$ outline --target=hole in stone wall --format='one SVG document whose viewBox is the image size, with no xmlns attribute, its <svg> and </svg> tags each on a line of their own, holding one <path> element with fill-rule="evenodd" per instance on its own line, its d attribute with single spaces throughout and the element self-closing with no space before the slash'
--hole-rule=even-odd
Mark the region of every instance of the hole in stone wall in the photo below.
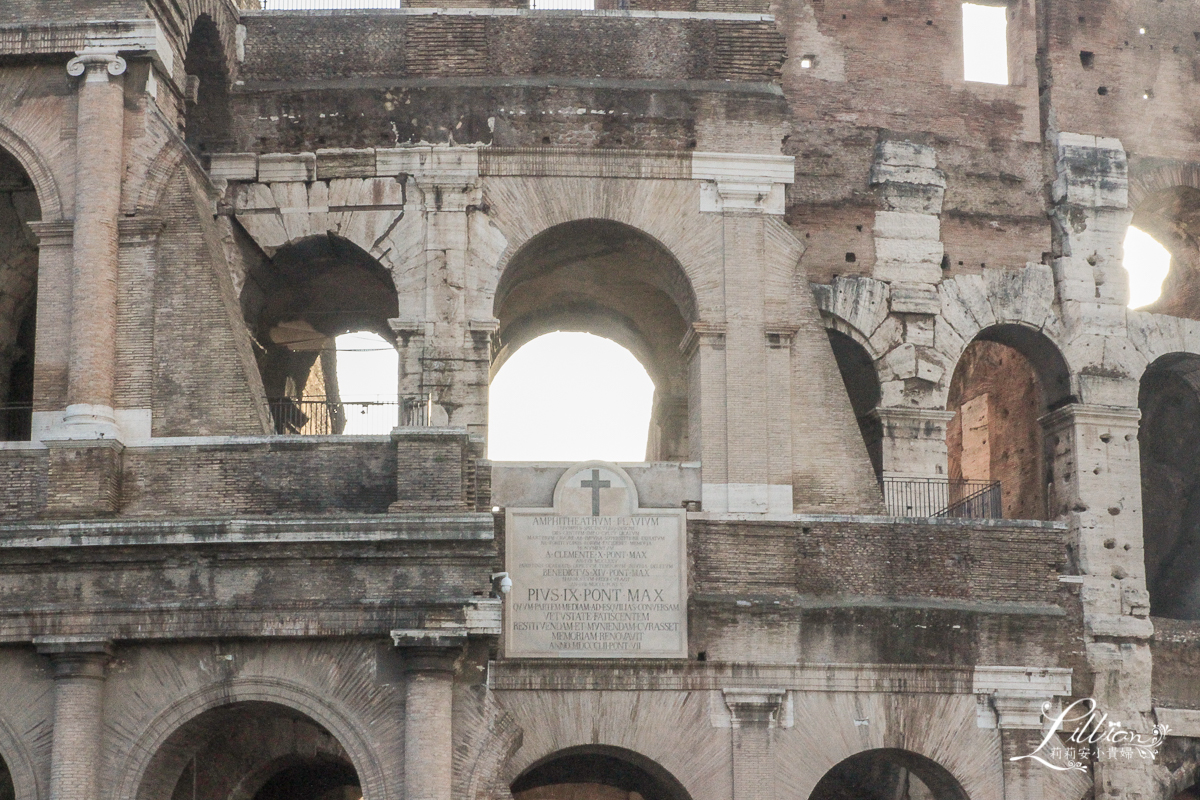
<svg viewBox="0 0 1200 800">
<path fill-rule="evenodd" d="M 1005 84 L 1009 83 L 1006 7 L 962 3 L 963 29 L 964 77 L 965 81 Z"/>
<path fill-rule="evenodd" d="M 1129 307 L 1200 320 L 1200 248 L 1195 237 L 1200 230 L 1200 190 L 1185 186 L 1175 186 L 1149 194 L 1138 203 L 1124 241 L 1124 267 L 1129 275 Z"/>
<path fill-rule="evenodd" d="M 852 252 L 847 252 L 845 255 L 845 261 L 848 263 L 852 263 L 856 262 L 856 254 Z"/>
<path fill-rule="evenodd" d="M 1108 88 L 1104 86 L 1100 86 L 1097 90 L 1098 95 L 1104 96 L 1108 94 Z"/>
<path fill-rule="evenodd" d="M 800 58 L 800 67 L 803 69 L 810 69 L 816 65 L 816 57 L 813 55 L 806 55 Z"/>
<path fill-rule="evenodd" d="M 591 459 L 633 462 L 644 460 L 655 386 L 643 366 L 629 350 L 608 339 L 586 333 L 558 332 L 538 337 L 521 347 L 505 362 L 492 381 L 489 400 L 488 457 L 493 460 L 530 461 L 577 461 Z"/>
<path fill-rule="evenodd" d="M 1080 51 L 1080 60 L 1081 64 L 1084 69 L 1092 69 L 1094 66 L 1094 53 L 1090 51 Z"/>
</svg>

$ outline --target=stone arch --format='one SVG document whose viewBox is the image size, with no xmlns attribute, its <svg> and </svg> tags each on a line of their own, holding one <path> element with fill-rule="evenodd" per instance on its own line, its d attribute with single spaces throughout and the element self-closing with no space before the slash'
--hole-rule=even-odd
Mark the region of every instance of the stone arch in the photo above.
<svg viewBox="0 0 1200 800">
<path fill-rule="evenodd" d="M 669 252 L 691 284 L 695 296 L 698 319 L 720 318 L 724 311 L 720 225 L 713 224 L 713 216 L 700 213 L 699 185 L 691 181 L 615 180 L 611 179 L 531 177 L 527 178 L 487 178 L 483 188 L 489 219 L 506 242 L 501 253 L 489 262 L 496 264 L 479 289 L 486 295 L 494 295 L 511 261 L 537 236 L 564 223 L 599 220 L 622 224 L 637 230 Z M 773 233 L 766 240 L 772 252 L 769 263 L 786 264 L 790 270 L 798 262 L 802 247 L 783 223 L 773 218 L 765 221 Z M 779 235 L 776 226 L 785 229 Z"/>
<path fill-rule="evenodd" d="M 1169 162 L 1131 170 L 1129 190 L 1129 207 L 1132 211 L 1131 225 L 1147 233 L 1171 253 L 1171 268 L 1162 286 L 1162 295 L 1158 300 L 1146 307 L 1147 311 L 1200 320 L 1200 164 L 1189 162 Z"/>
<path fill-rule="evenodd" d="M 26 440 L 30 439 L 34 394 L 35 350 L 38 291 L 39 251 L 36 222 L 42 215 L 32 178 L 17 159 L 6 150 L 0 149 L 0 440 Z"/>
<path fill-rule="evenodd" d="M 40 221 L 45 222 L 60 221 L 63 217 L 63 204 L 60 191 L 51 171 L 44 161 L 33 148 L 29 146 L 22 137 L 0 122 L 0 149 L 8 152 L 17 161 L 33 183 L 40 209 Z"/>
<path fill-rule="evenodd" d="M 493 376 L 511 354 L 533 338 L 556 330 L 594 333 L 617 342 L 634 354 L 647 370 L 656 386 L 651 425 L 652 449 L 657 460 L 684 460 L 687 449 L 688 365 L 679 346 L 698 317 L 697 302 L 692 283 L 677 258 L 661 242 L 636 227 L 607 219 L 582 219 L 553 226 L 528 239 L 505 263 L 496 287 L 493 312 L 499 322 L 497 351 L 492 366 Z"/>
<path fill-rule="evenodd" d="M 335 337 L 344 333 L 368 330 L 394 345 L 395 335 L 387 322 L 398 315 L 398 295 L 390 270 L 356 244 L 331 232 L 298 239 L 276 250 L 270 260 L 251 264 L 240 296 L 245 321 L 257 346 L 255 352 L 267 397 L 275 403 L 277 432 L 296 410 L 285 403 L 309 397 L 340 403 L 336 378 Z"/>
<path fill-rule="evenodd" d="M 970 800 L 965 789 L 949 770 L 934 760 L 914 752 L 898 748 L 879 748 L 859 752 L 838 763 L 821 778 L 809 796 L 809 800 L 834 800 L 851 795 L 864 800 L 919 800 Z"/>
<path fill-rule="evenodd" d="M 1025 325 L 999 324 L 982 329 L 962 352 L 948 387 L 946 409 L 956 414 L 947 427 L 948 474 L 953 486 L 961 484 L 964 497 L 981 488 L 983 483 L 1000 482 L 1002 516 L 1006 518 L 1043 519 L 1048 518 L 1047 498 L 1048 470 L 1051 462 L 1039 420 L 1049 411 L 1072 401 L 1070 371 L 1060 349 L 1043 333 Z"/>
<path fill-rule="evenodd" d="M 606 745 L 582 745 L 563 749 L 550 754 L 528 766 L 509 786 L 515 800 L 552 800 L 574 796 L 570 794 L 556 794 L 555 789 L 563 791 L 570 787 L 607 787 L 613 800 L 620 800 L 622 792 L 627 799 L 634 792 L 646 800 L 692 800 L 690 795 L 679 780 L 658 763 L 632 750 Z"/>
<path fill-rule="evenodd" d="M 876 477 L 883 475 L 882 424 L 875 411 L 882 397 L 881 381 L 871 351 L 858 339 L 833 327 L 827 327 L 827 335 L 853 411 L 857 421 Z"/>
<path fill-rule="evenodd" d="M 1139 446 L 1143 504 L 1143 536 L 1147 584 L 1152 615 L 1178 619 L 1200 620 L 1200 519 L 1200 356 L 1187 353 L 1173 353 L 1159 357 L 1148 366 L 1140 381 L 1138 404 L 1143 416 L 1139 424 Z"/>
<path fill-rule="evenodd" d="M 4 718 L 0 718 L 0 767 L 6 768 L 11 785 L 13 800 L 38 800 L 47 794 L 39 778 L 39 773 L 35 766 L 32 758 L 21 739 Z"/>
<path fill-rule="evenodd" d="M 169 137 L 157 152 L 146 169 L 142 182 L 141 190 L 134 197 L 133 192 L 122 210 L 126 215 L 139 214 L 152 214 L 159 208 L 163 192 L 177 172 L 187 153 L 186 145 L 179 139 Z"/>
<path fill-rule="evenodd" d="M 216 151 L 233 150 L 230 87 L 233 80 L 232 71 L 218 23 L 209 12 L 200 12 L 193 21 L 184 56 L 185 87 L 184 142 L 198 157 Z"/>
<path fill-rule="evenodd" d="M 134 741 L 120 770 L 114 800 L 147 800 L 171 778 L 170 774 L 149 775 L 152 764 L 172 735 L 189 723 L 209 711 L 237 703 L 262 703 L 281 706 L 306 716 L 330 734 L 344 750 L 359 779 L 365 800 L 388 800 L 387 780 L 382 760 L 369 743 L 370 737 L 357 723 L 352 713 L 302 685 L 280 679 L 239 678 L 197 691 L 176 701 L 157 715 Z M 158 781 L 157 786 L 151 787 L 147 781 Z"/>
<path fill-rule="evenodd" d="M 216 25 L 225 65 L 225 70 L 232 80 L 237 71 L 237 27 L 239 23 L 236 6 L 223 0 L 178 0 L 180 19 L 185 20 L 185 27 L 180 33 L 177 57 L 177 76 L 183 75 L 184 54 L 191 42 L 197 19 L 203 15 L 210 17 Z"/>
</svg>

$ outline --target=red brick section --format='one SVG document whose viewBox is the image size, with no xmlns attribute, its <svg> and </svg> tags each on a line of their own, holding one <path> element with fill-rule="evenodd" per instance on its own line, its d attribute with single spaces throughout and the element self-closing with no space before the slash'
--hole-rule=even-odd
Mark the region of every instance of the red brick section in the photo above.
<svg viewBox="0 0 1200 800">
<path fill-rule="evenodd" d="M 61 517 L 81 517 L 114 515 L 120 509 L 120 478 L 123 446 L 114 441 L 94 440 L 89 442 L 63 441 L 49 443 L 46 516 Z"/>
<path fill-rule="evenodd" d="M 732 595 L 870 596 L 892 598 L 929 598 L 982 602 L 1060 603 L 1058 575 L 1066 566 L 1063 530 L 978 525 L 866 522 L 763 523 L 694 521 L 688 523 L 694 566 L 694 593 Z"/>
</svg>

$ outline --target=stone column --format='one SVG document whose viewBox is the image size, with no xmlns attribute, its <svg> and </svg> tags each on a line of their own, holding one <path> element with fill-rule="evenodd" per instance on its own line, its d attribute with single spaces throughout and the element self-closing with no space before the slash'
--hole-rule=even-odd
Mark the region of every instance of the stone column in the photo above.
<svg viewBox="0 0 1200 800">
<path fill-rule="evenodd" d="M 467 637 L 465 633 L 442 633 L 420 630 L 392 631 L 394 644 L 402 650 L 406 675 L 405 709 L 404 800 L 451 800 L 453 775 L 453 744 L 452 727 L 455 662 L 463 653 Z"/>
<path fill-rule="evenodd" d="M 880 407 L 871 414 L 878 420 L 881 428 L 883 473 L 885 477 L 900 476 L 912 476 L 945 478 L 948 470 L 948 457 L 946 439 L 946 430 L 955 413 L 937 409 L 898 407 Z"/>
<path fill-rule="evenodd" d="M 60 422 L 67 395 L 68 358 L 70 337 L 70 293 L 74 222 L 65 221 L 28 223 L 39 240 L 38 281 L 38 300 L 36 316 L 34 383 L 34 404 L 32 439 L 41 441 L 42 435 Z"/>
<path fill-rule="evenodd" d="M 50 657 L 55 683 L 55 700 L 50 781 L 50 800 L 96 800 L 98 793 L 97 777 L 99 768 L 103 722 L 103 689 L 106 669 L 111 656 L 111 642 L 101 638 L 48 636 L 35 639 L 38 651 Z"/>
<path fill-rule="evenodd" d="M 787 693 L 782 689 L 743 689 L 729 688 L 722 691 L 731 714 L 732 734 L 733 800 L 773 800 L 775 796 L 775 773 L 772 754 L 772 730 L 781 724 L 780 714 Z"/>
<path fill-rule="evenodd" d="M 1052 449 L 1052 481 L 1048 501 L 1054 515 L 1069 522 L 1068 546 L 1081 588 L 1085 633 L 1085 651 L 1091 675 L 1090 694 L 1102 710 L 1129 729 L 1149 733 L 1155 723 L 1152 715 L 1150 638 L 1153 634 L 1146 587 L 1142 530 L 1140 462 L 1137 434 L 1140 413 L 1136 408 L 1075 404 L 1056 410 L 1041 420 Z M 1097 795 L 1118 798 L 1153 797 L 1154 782 L 1148 762 L 1108 757 L 1103 747 L 1096 768 Z"/>
<path fill-rule="evenodd" d="M 83 51 L 67 65 L 68 74 L 82 78 L 78 91 L 78 114 L 76 148 L 76 191 L 71 300 L 70 348 L 65 425 L 73 430 L 67 438 L 119 438 L 114 411 L 115 351 L 117 313 L 118 225 L 123 163 L 123 131 L 124 109 L 123 79 L 126 63 L 113 51 Z"/>
</svg>

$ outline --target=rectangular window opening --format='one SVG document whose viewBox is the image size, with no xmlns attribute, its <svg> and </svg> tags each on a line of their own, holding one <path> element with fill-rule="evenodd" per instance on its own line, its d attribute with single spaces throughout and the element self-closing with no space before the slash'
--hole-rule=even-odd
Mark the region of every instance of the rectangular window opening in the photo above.
<svg viewBox="0 0 1200 800">
<path fill-rule="evenodd" d="M 1007 29 L 1007 7 L 963 3 L 963 33 L 964 77 L 966 81 L 990 83 L 1007 85 L 1009 83 Z"/>
</svg>

